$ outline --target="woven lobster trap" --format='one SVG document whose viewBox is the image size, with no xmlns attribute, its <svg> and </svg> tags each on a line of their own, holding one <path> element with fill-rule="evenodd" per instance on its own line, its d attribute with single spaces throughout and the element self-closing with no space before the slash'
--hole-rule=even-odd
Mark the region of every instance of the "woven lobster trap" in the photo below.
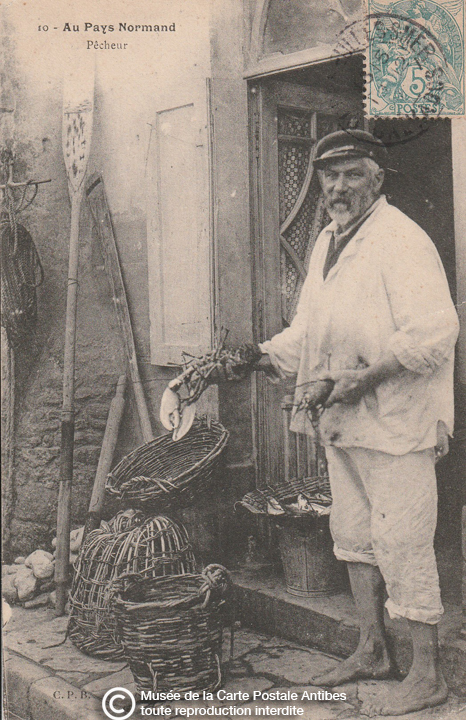
<svg viewBox="0 0 466 720">
<path fill-rule="evenodd" d="M 230 581 L 227 571 L 221 565 L 210 565 L 200 574 L 188 574 L 160 579 L 137 577 L 124 581 L 122 590 L 114 598 L 113 604 L 117 623 L 117 632 L 139 693 L 143 690 L 169 690 L 178 692 L 197 691 L 214 691 L 222 682 L 221 657 L 224 616 L 222 609 L 228 597 Z"/>
<path fill-rule="evenodd" d="M 186 531 L 182 525 L 162 516 L 146 519 L 140 511 L 128 510 L 119 514 L 100 529 L 92 531 L 86 538 L 76 563 L 70 598 L 70 612 L 68 624 L 68 635 L 73 643 L 82 651 L 90 655 L 112 659 L 124 657 L 122 648 L 115 635 L 115 620 L 111 606 L 112 582 L 120 576 L 130 573 L 139 573 L 148 578 L 195 572 L 195 560 Z"/>
<path fill-rule="evenodd" d="M 191 505 L 204 493 L 210 490 L 230 434 L 219 422 L 200 419 L 194 423 L 189 433 L 177 442 L 169 434 L 163 435 L 141 446 L 122 459 L 109 475 L 106 488 L 108 493 L 116 497 L 124 504 L 139 507 L 152 507 L 158 510 L 174 508 L 179 509 Z"/>
</svg>

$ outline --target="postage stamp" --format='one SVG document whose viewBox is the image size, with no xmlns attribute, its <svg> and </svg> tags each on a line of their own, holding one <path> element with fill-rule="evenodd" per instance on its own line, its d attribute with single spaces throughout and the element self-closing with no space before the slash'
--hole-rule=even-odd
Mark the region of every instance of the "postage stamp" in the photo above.
<svg viewBox="0 0 466 720">
<path fill-rule="evenodd" d="M 452 117 L 463 116 L 465 112 L 464 47 L 464 0 L 368 0 L 367 29 L 365 107 L 368 117 Z"/>
</svg>

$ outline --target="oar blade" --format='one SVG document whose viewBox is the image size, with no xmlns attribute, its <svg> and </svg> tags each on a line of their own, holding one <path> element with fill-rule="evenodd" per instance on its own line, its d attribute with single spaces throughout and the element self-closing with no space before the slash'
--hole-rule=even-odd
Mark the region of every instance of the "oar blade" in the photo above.
<svg viewBox="0 0 466 720">
<path fill-rule="evenodd" d="M 71 192 L 77 193 L 80 189 L 84 179 L 90 151 L 91 143 L 94 102 L 94 83 L 95 65 L 93 56 L 86 60 L 80 56 L 77 66 L 66 74 L 64 80 L 63 119 L 62 138 L 64 159 Z"/>
</svg>

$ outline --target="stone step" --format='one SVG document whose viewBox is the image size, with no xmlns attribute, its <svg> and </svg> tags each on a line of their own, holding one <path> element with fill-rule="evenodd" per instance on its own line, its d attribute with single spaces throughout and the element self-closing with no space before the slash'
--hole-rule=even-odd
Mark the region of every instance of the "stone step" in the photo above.
<svg viewBox="0 0 466 720">
<path fill-rule="evenodd" d="M 283 579 L 268 568 L 255 568 L 236 571 L 232 573 L 235 594 L 236 618 L 245 626 L 270 635 L 275 635 L 341 657 L 346 657 L 354 651 L 358 641 L 359 629 L 353 600 L 347 592 L 327 597 L 298 597 L 288 593 Z M 457 606 L 446 606 L 444 616 L 439 626 L 442 666 L 449 688 L 458 695 L 466 697 L 466 638 L 460 637 L 461 621 L 461 608 Z M 386 615 L 386 622 L 390 649 L 401 673 L 406 673 L 410 667 L 412 655 L 409 633 L 405 621 L 391 621 Z"/>
</svg>

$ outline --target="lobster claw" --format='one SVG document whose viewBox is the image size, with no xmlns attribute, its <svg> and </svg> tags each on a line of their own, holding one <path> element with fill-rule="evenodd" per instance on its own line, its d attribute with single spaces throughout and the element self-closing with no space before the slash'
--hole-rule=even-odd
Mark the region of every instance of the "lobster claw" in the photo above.
<svg viewBox="0 0 466 720">
<path fill-rule="evenodd" d="M 175 391 L 168 387 L 167 387 L 162 396 L 160 408 L 160 420 L 163 426 L 168 430 L 173 430 L 179 427 L 180 423 L 181 403 L 181 399 Z"/>
<path fill-rule="evenodd" d="M 195 417 L 196 411 L 196 403 L 192 403 L 184 406 L 181 412 L 180 421 L 179 425 L 174 429 L 172 437 L 174 441 L 180 440 L 190 429 L 193 423 Z"/>
<path fill-rule="evenodd" d="M 182 438 L 188 432 L 192 425 L 196 412 L 196 403 L 187 404 L 180 397 L 177 392 L 169 387 L 167 387 L 162 396 L 160 408 L 160 419 L 164 427 L 168 430 L 173 431 L 173 440 L 176 441 Z"/>
</svg>

